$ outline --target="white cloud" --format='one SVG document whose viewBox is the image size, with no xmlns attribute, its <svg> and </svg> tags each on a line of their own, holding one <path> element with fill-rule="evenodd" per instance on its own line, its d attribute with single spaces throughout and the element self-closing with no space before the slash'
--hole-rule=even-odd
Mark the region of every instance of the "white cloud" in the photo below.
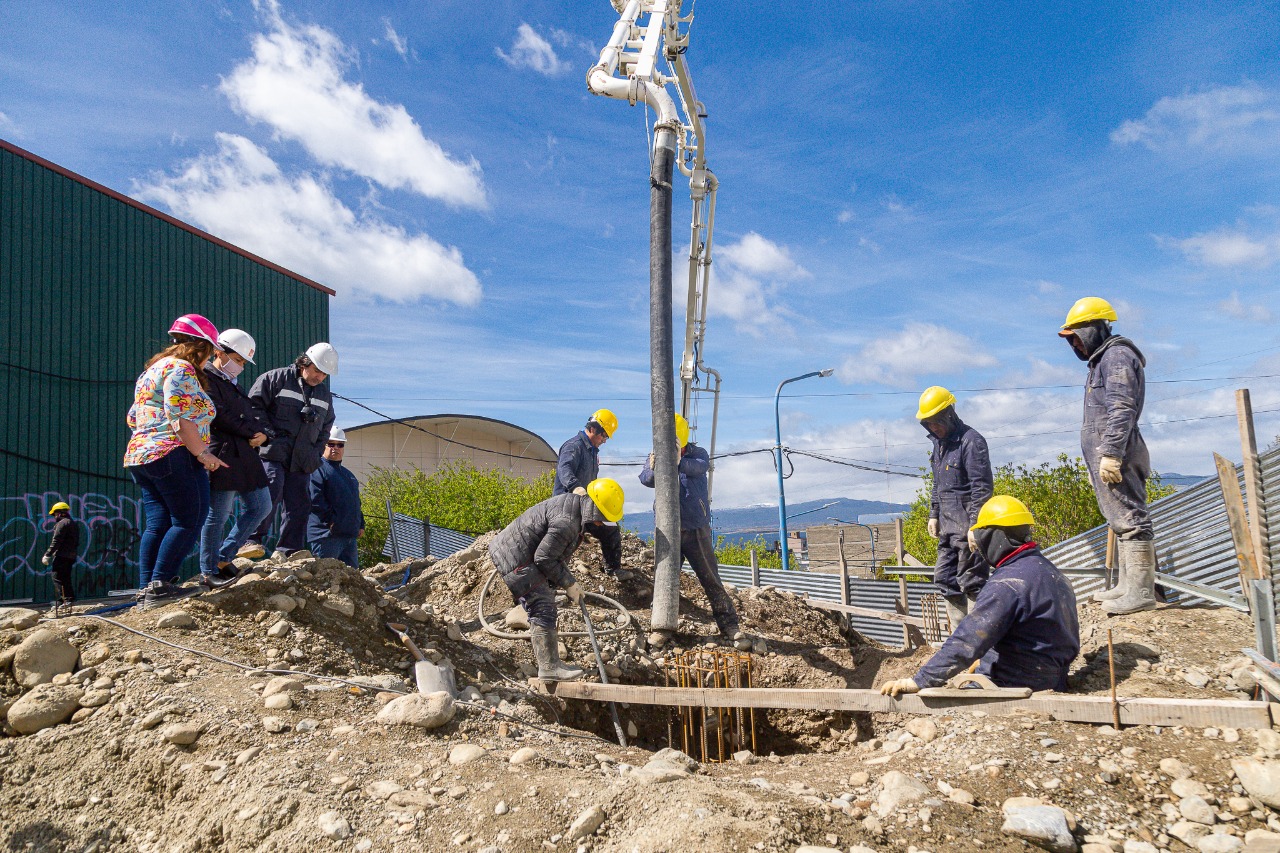
<svg viewBox="0 0 1280 853">
<path fill-rule="evenodd" d="M 559 58 L 549 41 L 537 33 L 532 27 L 523 22 L 518 26 L 517 36 L 508 54 L 500 48 L 495 48 L 495 53 L 509 65 L 514 68 L 528 68 L 538 73 L 548 76 L 557 75 L 568 70 L 570 65 Z"/>
<path fill-rule="evenodd" d="M 1110 134 L 1114 144 L 1141 144 L 1154 151 L 1188 148 L 1215 151 L 1275 145 L 1280 139 L 1280 100 L 1276 93 L 1252 83 L 1212 88 L 1200 92 L 1162 98 L 1140 119 L 1126 121 Z"/>
<path fill-rule="evenodd" d="M 339 167 L 393 189 L 404 189 L 460 206 L 484 207 L 486 202 L 480 167 L 473 158 L 465 163 L 450 157 L 437 142 L 430 140 L 402 105 L 379 102 L 366 93 L 362 85 L 345 78 L 354 57 L 335 34 L 319 26 L 294 27 L 285 22 L 275 1 L 260 6 L 271 30 L 253 39 L 253 57 L 239 64 L 220 86 L 236 110 L 251 119 L 269 124 L 280 137 L 299 142 L 319 163 Z"/>
<path fill-rule="evenodd" d="M 16 123 L 4 112 L 0 111 L 0 132 L 11 134 L 16 136 L 20 135 Z"/>
<path fill-rule="evenodd" d="M 370 216 L 356 214 L 337 199 L 326 185 L 311 175 L 286 176 L 266 152 L 242 136 L 219 133 L 217 153 L 202 155 L 184 164 L 178 174 L 158 176 L 136 188 L 138 198 L 163 205 L 175 215 L 237 245 L 338 290 L 342 294 L 374 295 L 405 303 L 425 296 L 469 306 L 479 301 L 482 288 L 456 248 L 444 246 L 424 234 L 412 234 Z"/>
<path fill-rule="evenodd" d="M 1164 238 L 1160 241 L 1173 246 L 1193 261 L 1207 266 L 1224 267 L 1249 267 L 1262 268 L 1270 265 L 1280 258 L 1280 235 L 1251 236 L 1238 230 L 1223 229 L 1213 232 L 1209 232 L 1182 239 Z"/>
<path fill-rule="evenodd" d="M 1055 295 L 1062 292 L 1062 286 L 1055 282 L 1047 280 L 1039 280 L 1035 282 L 1038 293 L 1042 295 Z"/>
<path fill-rule="evenodd" d="M 784 310 L 773 300 L 788 282 L 809 277 L 809 272 L 793 260 L 788 249 L 754 232 L 750 232 L 736 242 L 724 245 L 719 249 L 716 271 L 711 280 L 711 296 L 707 307 L 710 313 L 730 317 L 740 331 L 761 335 L 764 329 L 779 326 Z"/>
<path fill-rule="evenodd" d="M 845 224 L 855 219 L 856 215 L 851 209 L 841 209 L 837 215 L 837 221 L 841 224 Z"/>
<path fill-rule="evenodd" d="M 1237 291 L 1232 291 L 1229 298 L 1218 303 L 1218 309 L 1230 318 L 1242 321 L 1250 321 L 1262 323 L 1270 323 L 1273 318 L 1271 311 L 1263 304 L 1246 304 L 1242 302 Z"/>
<path fill-rule="evenodd" d="M 389 18 L 384 18 L 383 21 L 385 28 L 385 32 L 384 36 L 387 41 L 398 54 L 407 62 L 409 58 L 410 52 L 409 46 L 407 38 L 400 36 L 394 28 Z"/>
<path fill-rule="evenodd" d="M 899 387 L 911 387 L 918 377 L 933 375 L 953 375 L 970 367 L 993 367 L 999 362 L 976 342 L 956 332 L 934 324 L 912 321 L 899 332 L 884 336 L 863 346 L 858 353 L 847 358 L 837 374 L 846 383 L 876 383 Z"/>
</svg>

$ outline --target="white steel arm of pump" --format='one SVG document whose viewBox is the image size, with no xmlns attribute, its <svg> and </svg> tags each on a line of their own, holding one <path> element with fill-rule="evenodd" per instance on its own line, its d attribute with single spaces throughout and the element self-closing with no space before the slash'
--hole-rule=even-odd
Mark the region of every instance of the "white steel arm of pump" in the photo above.
<svg viewBox="0 0 1280 853">
<path fill-rule="evenodd" d="M 630 0 L 624 9 L 608 43 L 601 51 L 598 63 L 589 70 L 587 77 L 588 90 L 595 94 L 624 100 L 633 105 L 642 100 L 659 114 L 655 127 L 674 131 L 682 127 L 675 103 L 665 88 L 665 78 L 653 71 L 647 76 L 657 78 L 656 82 L 633 73 L 626 78 L 616 77 L 622 54 L 641 11 L 641 0 Z M 660 27 L 654 26 L 665 18 L 665 2 L 659 0 L 651 14 L 653 18 L 647 31 L 643 49 L 656 52 Z"/>
</svg>

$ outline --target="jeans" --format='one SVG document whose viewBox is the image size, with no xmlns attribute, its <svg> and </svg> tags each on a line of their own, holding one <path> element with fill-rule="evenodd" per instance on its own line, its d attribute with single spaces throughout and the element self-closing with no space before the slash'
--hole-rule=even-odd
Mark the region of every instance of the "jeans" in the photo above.
<svg viewBox="0 0 1280 853">
<path fill-rule="evenodd" d="M 192 552 L 209 509 L 210 491 L 208 474 L 194 456 L 180 446 L 159 459 L 140 466 L 128 466 L 127 471 L 142 490 L 145 528 L 140 540 L 139 563 L 139 585 L 143 588 L 153 581 L 171 581 L 177 578 L 181 564 Z"/>
<path fill-rule="evenodd" d="M 236 553 L 271 510 L 271 497 L 267 486 L 247 492 L 215 491 L 211 492 L 210 509 L 200 536 L 200 567 L 203 574 L 216 574 L 218 562 L 231 562 Z M 232 514 L 234 501 L 238 494 L 245 505 L 229 535 L 224 536 L 227 520 Z"/>
<path fill-rule="evenodd" d="M 339 559 L 347 565 L 357 569 L 359 568 L 357 537 L 343 537 L 329 536 L 310 542 L 310 549 L 315 557 Z"/>
<path fill-rule="evenodd" d="M 310 475 L 299 471 L 288 471 L 286 462 L 262 461 L 267 474 L 272 505 L 270 510 L 257 530 L 249 539 L 262 543 L 270 530 L 277 506 L 283 504 L 282 518 L 279 538 L 275 549 L 290 552 L 306 548 L 306 532 L 311 503 L 310 496 Z"/>
<path fill-rule="evenodd" d="M 739 618 L 732 601 L 718 575 L 718 562 L 715 554 L 710 525 L 701 528 L 681 530 L 681 558 L 688 561 L 707 596 L 715 621 L 721 633 L 731 636 L 739 629 Z"/>
</svg>

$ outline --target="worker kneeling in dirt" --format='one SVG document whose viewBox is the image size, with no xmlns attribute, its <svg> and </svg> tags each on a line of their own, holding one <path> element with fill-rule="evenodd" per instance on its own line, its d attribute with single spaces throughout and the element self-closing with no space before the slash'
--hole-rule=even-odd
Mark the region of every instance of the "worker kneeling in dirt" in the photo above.
<svg viewBox="0 0 1280 853">
<path fill-rule="evenodd" d="M 942 685 L 980 658 L 978 673 L 989 677 L 998 687 L 1027 687 L 1033 690 L 1066 690 L 1068 669 L 1080 647 L 1076 600 L 1072 587 L 1063 574 L 1043 556 L 1030 536 L 1034 519 L 1024 504 L 1011 496 L 998 495 L 984 503 L 969 534 L 970 546 L 995 569 L 968 615 L 964 617 L 940 650 L 911 678 L 894 680 L 882 685 L 879 692 L 895 696 Z"/>
<path fill-rule="evenodd" d="M 624 494 L 620 485 L 612 479 L 602 478 L 589 482 L 583 495 L 570 492 L 554 496 L 529 508 L 500 532 L 490 543 L 489 555 L 512 594 L 528 615 L 534 656 L 538 666 L 538 677 L 545 681 L 571 680 L 581 676 L 584 670 L 564 665 L 558 654 L 557 609 L 552 586 L 563 588 L 576 605 L 584 594 L 568 567 L 568 562 L 582 541 L 588 524 L 616 525 L 623 515 Z"/>
</svg>

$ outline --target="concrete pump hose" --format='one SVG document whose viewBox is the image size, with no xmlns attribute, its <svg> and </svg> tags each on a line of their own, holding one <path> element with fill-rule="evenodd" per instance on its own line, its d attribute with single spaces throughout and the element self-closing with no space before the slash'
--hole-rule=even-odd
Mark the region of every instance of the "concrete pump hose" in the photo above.
<svg viewBox="0 0 1280 853">
<path fill-rule="evenodd" d="M 496 637 L 511 640 L 530 640 L 530 634 L 526 632 L 511 632 L 499 630 L 489 623 L 485 615 L 485 602 L 492 583 L 499 573 L 496 567 L 490 574 L 481 590 L 477 605 L 477 617 L 484 631 Z M 633 624 L 633 619 L 630 613 L 620 602 L 601 594 L 590 592 L 584 592 L 584 599 L 592 599 L 616 609 L 626 618 L 619 625 L 616 619 L 613 627 L 599 628 L 595 632 L 597 636 L 608 635 L 620 633 Z M 587 637 L 589 632 L 584 631 L 559 631 L 559 637 Z"/>
</svg>

